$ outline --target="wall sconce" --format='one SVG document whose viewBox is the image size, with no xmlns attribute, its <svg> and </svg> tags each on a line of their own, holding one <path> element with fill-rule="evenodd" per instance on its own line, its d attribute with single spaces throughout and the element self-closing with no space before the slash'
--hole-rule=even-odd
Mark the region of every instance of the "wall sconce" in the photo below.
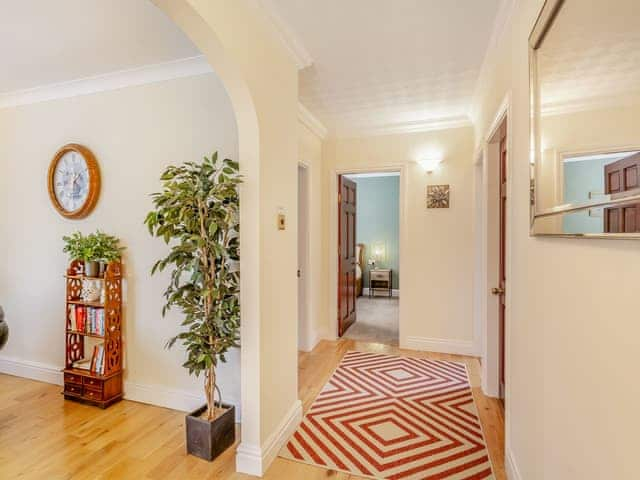
<svg viewBox="0 0 640 480">
<path fill-rule="evenodd" d="M 419 160 L 418 162 L 423 169 L 424 169 L 426 173 L 431 173 L 436 170 L 439 165 L 443 159 L 440 157 L 430 157 Z"/>
</svg>

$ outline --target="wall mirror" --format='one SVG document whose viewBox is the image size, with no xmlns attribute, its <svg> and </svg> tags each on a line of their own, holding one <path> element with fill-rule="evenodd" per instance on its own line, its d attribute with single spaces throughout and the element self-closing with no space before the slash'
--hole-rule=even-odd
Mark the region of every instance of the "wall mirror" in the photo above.
<svg viewBox="0 0 640 480">
<path fill-rule="evenodd" d="M 640 238 L 640 28 L 636 25 L 640 14 L 640 0 L 547 0 L 530 36 L 531 152 L 531 234 L 536 235 L 551 235 L 614 238 Z"/>
</svg>

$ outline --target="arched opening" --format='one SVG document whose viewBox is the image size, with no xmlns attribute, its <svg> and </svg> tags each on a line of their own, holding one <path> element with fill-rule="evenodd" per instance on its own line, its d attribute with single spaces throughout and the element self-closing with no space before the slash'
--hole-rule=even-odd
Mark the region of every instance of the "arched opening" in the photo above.
<svg viewBox="0 0 640 480">
<path fill-rule="evenodd" d="M 259 129 L 256 111 L 249 88 L 238 69 L 225 52 L 216 32 L 202 18 L 186 0 L 153 0 L 155 4 L 171 18 L 203 53 L 223 84 L 231 100 L 236 118 L 239 143 L 238 147 L 240 167 L 244 180 L 241 190 L 241 273 L 241 286 L 242 325 L 241 330 L 241 380 L 242 442 L 248 450 L 254 450 L 262 445 L 261 432 L 260 386 L 261 382 L 260 370 L 261 366 L 259 292 L 260 265 L 259 258 L 259 244 L 243 240 L 259 238 L 259 171 Z M 246 473 L 263 473 L 255 471 Z"/>
</svg>

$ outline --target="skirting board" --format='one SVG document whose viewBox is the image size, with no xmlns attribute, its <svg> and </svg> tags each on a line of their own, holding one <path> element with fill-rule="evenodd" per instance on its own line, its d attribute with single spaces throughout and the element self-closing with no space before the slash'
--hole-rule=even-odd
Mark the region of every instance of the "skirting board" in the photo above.
<svg viewBox="0 0 640 480">
<path fill-rule="evenodd" d="M 401 348 L 442 353 L 476 356 L 478 355 L 475 349 L 472 341 L 452 340 L 410 336 L 403 342 L 401 341 Z"/>
<path fill-rule="evenodd" d="M 300 400 L 297 400 L 274 432 L 267 438 L 262 447 L 240 443 L 236 452 L 236 472 L 257 476 L 262 476 L 266 471 L 275 459 L 278 453 L 294 433 L 302 420 L 302 404 Z"/>
<path fill-rule="evenodd" d="M 138 384 L 134 382 L 124 381 L 124 399 L 187 412 L 191 411 L 205 403 L 204 396 L 183 390 L 171 389 L 163 386 Z M 0 373 L 3 373 L 56 385 L 63 385 L 63 377 L 60 368 L 50 365 L 26 360 L 0 357 Z M 236 408 L 236 422 L 241 422 L 241 412 L 239 399 L 231 398 L 225 398 L 225 403 L 232 403 Z"/>
<path fill-rule="evenodd" d="M 399 289 L 392 289 L 392 296 L 395 297 L 399 297 Z M 368 296 L 369 294 L 369 288 L 367 287 L 363 287 L 363 296 Z M 374 296 L 377 296 L 381 297 L 385 296 L 381 294 L 383 290 L 378 290 L 377 294 L 374 294 Z"/>
<path fill-rule="evenodd" d="M 507 447 L 505 454 L 505 465 L 506 475 L 508 480 L 522 480 L 522 478 L 517 467 L 512 455 L 511 450 Z"/>
</svg>

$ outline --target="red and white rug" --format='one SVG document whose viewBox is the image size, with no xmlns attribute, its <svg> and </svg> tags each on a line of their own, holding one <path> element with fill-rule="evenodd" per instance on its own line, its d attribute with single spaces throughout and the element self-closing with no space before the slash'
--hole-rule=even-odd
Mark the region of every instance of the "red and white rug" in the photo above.
<svg viewBox="0 0 640 480">
<path fill-rule="evenodd" d="M 491 465 L 473 398 L 465 365 L 460 363 L 359 352 L 348 352 L 305 416 L 300 426 L 279 454 L 284 458 L 365 477 L 380 479 L 433 479 L 462 480 L 493 479 Z"/>
</svg>

